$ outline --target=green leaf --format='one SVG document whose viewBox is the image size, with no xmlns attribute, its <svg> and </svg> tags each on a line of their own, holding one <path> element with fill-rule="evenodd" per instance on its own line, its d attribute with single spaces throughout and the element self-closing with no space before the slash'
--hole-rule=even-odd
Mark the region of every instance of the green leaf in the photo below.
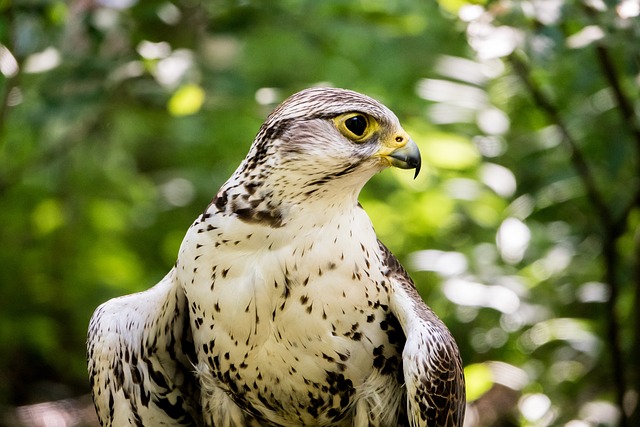
<svg viewBox="0 0 640 427">
<path fill-rule="evenodd" d="M 65 222 L 65 216 L 62 204 L 56 199 L 51 198 L 42 200 L 34 209 L 31 216 L 32 222 L 37 235 L 45 235 L 50 233 L 61 227 Z"/>
<path fill-rule="evenodd" d="M 494 383 L 493 375 L 489 366 L 485 363 L 477 363 L 466 366 L 464 369 L 466 384 L 467 402 L 473 402 L 490 390 Z"/>
<path fill-rule="evenodd" d="M 205 92 L 200 86 L 193 84 L 189 84 L 182 86 L 173 94 L 168 103 L 167 108 L 171 115 L 178 116 L 185 116 L 194 114 L 200 111 L 205 99 Z"/>
</svg>

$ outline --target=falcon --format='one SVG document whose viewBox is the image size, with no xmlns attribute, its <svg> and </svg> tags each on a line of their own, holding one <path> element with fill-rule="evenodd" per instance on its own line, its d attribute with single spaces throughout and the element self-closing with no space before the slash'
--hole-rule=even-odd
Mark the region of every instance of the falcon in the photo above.
<svg viewBox="0 0 640 427">
<path fill-rule="evenodd" d="M 372 176 L 389 166 L 420 171 L 420 151 L 389 109 L 369 97 L 352 91 L 332 88 L 311 88 L 292 95 L 270 114 L 257 134 L 247 156 L 186 233 L 174 267 L 157 285 L 143 292 L 113 299 L 97 308 L 90 322 L 87 346 L 89 376 L 98 417 L 102 426 L 367 426 L 462 427 L 465 407 L 464 375 L 458 348 L 449 330 L 420 297 L 408 273 L 377 238 L 370 220 L 358 200 L 359 192 Z"/>
</svg>

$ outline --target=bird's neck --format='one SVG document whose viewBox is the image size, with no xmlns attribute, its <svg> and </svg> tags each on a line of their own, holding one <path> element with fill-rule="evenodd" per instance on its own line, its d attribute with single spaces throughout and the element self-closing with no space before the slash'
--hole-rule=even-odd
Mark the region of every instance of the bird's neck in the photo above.
<svg viewBox="0 0 640 427">
<path fill-rule="evenodd" d="M 218 214 L 234 215 L 246 223 L 259 223 L 277 228 L 293 222 L 304 221 L 312 217 L 316 223 L 331 220 L 334 216 L 347 214 L 358 208 L 358 196 L 366 180 L 335 180 L 329 183 L 320 178 L 295 174 L 261 174 L 252 176 L 237 171 L 220 189 L 210 208 Z"/>
</svg>

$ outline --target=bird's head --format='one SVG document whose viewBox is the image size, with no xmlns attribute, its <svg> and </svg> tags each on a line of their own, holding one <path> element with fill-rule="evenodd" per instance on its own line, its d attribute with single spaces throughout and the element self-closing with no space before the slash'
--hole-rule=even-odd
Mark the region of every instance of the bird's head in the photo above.
<svg viewBox="0 0 640 427">
<path fill-rule="evenodd" d="M 244 221 L 268 223 L 273 226 L 281 226 L 286 220 L 292 206 L 312 208 L 314 201 L 320 201 L 325 207 L 342 205 L 341 201 L 354 204 L 363 186 L 374 174 L 389 166 L 415 170 L 416 176 L 420 170 L 421 158 L 416 144 L 402 128 L 397 118 L 388 108 L 371 98 L 353 91 L 331 88 L 312 88 L 297 93 L 288 98 L 271 113 L 261 127 L 247 156 L 231 178 L 220 190 L 215 201 L 215 207 L 220 211 L 231 211 Z"/>
<path fill-rule="evenodd" d="M 414 169 L 417 176 L 421 163 L 420 153 L 415 143 L 403 129 L 394 113 L 374 99 L 353 91 L 333 88 L 311 88 L 292 95 L 272 112 L 262 126 L 242 167 L 246 178 L 268 173 L 286 181 L 302 192 L 318 189 L 326 185 L 341 187 L 353 185 L 360 188 L 372 175 L 388 166 L 393 166 L 405 169 Z"/>
</svg>

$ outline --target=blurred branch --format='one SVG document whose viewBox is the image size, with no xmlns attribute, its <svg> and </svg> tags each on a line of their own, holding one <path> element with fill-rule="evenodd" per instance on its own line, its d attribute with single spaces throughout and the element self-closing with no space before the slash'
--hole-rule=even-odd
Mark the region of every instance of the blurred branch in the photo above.
<svg viewBox="0 0 640 427">
<path fill-rule="evenodd" d="M 613 91 L 617 104 L 623 120 L 623 125 L 627 127 L 635 142 L 638 156 L 640 158 L 640 124 L 636 115 L 633 103 L 625 93 L 623 88 L 613 59 L 606 45 L 602 43 L 596 43 L 595 48 L 598 62 L 605 78 L 611 87 Z M 601 14 L 590 2 L 583 2 L 581 5 L 584 12 L 596 25 L 600 25 L 598 19 Z"/>
<path fill-rule="evenodd" d="M 624 92 L 614 64 L 611 56 L 607 48 L 603 44 L 598 44 L 595 49 L 600 66 L 602 70 L 603 74 L 613 90 L 614 95 L 620 112 L 622 116 L 623 123 L 628 129 L 635 142 L 637 151 L 640 153 L 640 129 L 638 126 L 638 122 L 633 104 Z"/>
<path fill-rule="evenodd" d="M 616 68 L 608 49 L 603 44 L 598 44 L 595 49 L 602 72 L 613 91 L 617 105 L 622 117 L 622 123 L 627 128 L 629 133 L 634 141 L 636 148 L 636 166 L 638 173 L 638 177 L 640 177 L 640 129 L 633 104 L 629 97 L 624 92 Z M 637 182 L 636 189 L 632 188 L 631 198 L 628 204 L 622 212 L 619 218 L 612 224 L 614 228 L 622 233 L 627 222 L 630 213 L 634 207 L 640 207 L 640 182 Z"/>
<path fill-rule="evenodd" d="M 556 125 L 561 132 L 563 137 L 563 141 L 569 150 L 571 163 L 577 172 L 586 189 L 587 196 L 592 204 L 595 208 L 605 227 L 610 227 L 613 223 L 612 215 L 601 194 L 595 182 L 594 176 L 589 167 L 583 154 L 580 150 L 577 142 L 571 135 L 558 110 L 549 98 L 532 78 L 528 65 L 519 57 L 517 53 L 513 53 L 509 58 L 511 64 L 518 77 L 522 80 L 537 106 L 548 115 L 552 123 Z"/>
<path fill-rule="evenodd" d="M 636 208 L 640 207 L 640 123 L 637 116 L 632 99 L 625 92 L 620 80 L 619 73 L 608 47 L 602 43 L 598 43 L 595 47 L 596 56 L 604 77 L 612 89 L 622 121 L 622 125 L 626 127 L 635 145 L 635 165 L 638 178 L 635 182 L 635 186 L 630 187 L 631 198 L 614 225 L 614 234 L 617 230 L 621 235 L 626 229 L 630 214 Z M 636 307 L 640 304 L 640 234 L 636 231 L 634 242 L 634 252 L 631 260 L 633 271 L 634 302 Z M 636 356 L 640 351 L 640 313 L 636 310 L 635 321 L 631 354 Z M 630 425 L 640 425 L 640 408 L 637 401 L 629 413 L 622 415 L 623 421 L 626 417 Z M 640 373 L 636 367 L 630 370 L 631 384 L 636 393 L 640 392 Z M 596 19 L 597 12 L 584 4 L 585 11 L 592 19 Z M 614 246 L 611 250 L 616 251 Z"/>
<path fill-rule="evenodd" d="M 620 326 L 616 311 L 619 295 L 619 282 L 617 272 L 619 256 L 616 247 L 617 240 L 624 232 L 626 219 L 614 221 L 612 213 L 597 187 L 594 176 L 577 142 L 570 133 L 557 108 L 532 77 L 528 65 L 515 53 L 508 58 L 514 70 L 531 95 L 535 103 L 561 131 L 564 143 L 570 153 L 570 160 L 585 187 L 588 200 L 597 212 L 597 216 L 601 224 L 604 262 L 604 280 L 609 286 L 609 297 L 605 305 L 606 311 L 606 337 L 609 343 L 611 358 L 611 367 L 615 388 L 616 402 L 622 413 L 619 426 L 624 427 L 629 425 L 627 417 L 624 411 L 624 399 L 626 388 L 624 357 L 620 342 Z"/>
</svg>

